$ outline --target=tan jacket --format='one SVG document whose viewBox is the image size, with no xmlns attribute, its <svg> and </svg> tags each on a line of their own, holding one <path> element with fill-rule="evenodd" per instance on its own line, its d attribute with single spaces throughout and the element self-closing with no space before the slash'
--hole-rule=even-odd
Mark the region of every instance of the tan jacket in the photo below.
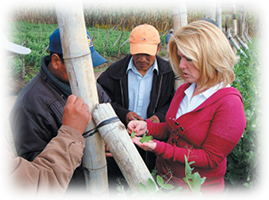
<svg viewBox="0 0 269 200">
<path fill-rule="evenodd" d="M 14 188 L 16 184 L 16 188 L 28 195 L 31 194 L 50 194 L 54 193 L 63 194 L 67 188 L 74 171 L 81 163 L 81 159 L 83 155 L 83 151 L 85 146 L 85 139 L 74 129 L 68 126 L 62 125 L 58 132 L 58 135 L 50 141 L 44 150 L 31 162 L 28 161 L 20 157 L 15 157 L 12 151 L 10 151 L 7 157 L 7 162 L 9 163 L 8 170 L 8 182 L 12 185 L 8 185 L 13 192 Z"/>
</svg>

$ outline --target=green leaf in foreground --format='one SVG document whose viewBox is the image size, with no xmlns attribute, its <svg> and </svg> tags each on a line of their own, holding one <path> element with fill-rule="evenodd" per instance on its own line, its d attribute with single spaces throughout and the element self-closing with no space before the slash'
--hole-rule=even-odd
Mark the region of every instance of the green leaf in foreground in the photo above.
<svg viewBox="0 0 269 200">
<path fill-rule="evenodd" d="M 150 178 L 149 177 L 148 182 L 149 190 L 152 192 L 156 192 L 157 188 L 157 187 L 154 181 Z"/>
<path fill-rule="evenodd" d="M 144 133 L 143 137 L 139 140 L 141 143 L 148 142 L 154 138 L 151 136 L 146 136 L 146 133 Z"/>
<path fill-rule="evenodd" d="M 133 139 L 135 136 L 135 131 L 132 131 L 131 136 Z"/>
<path fill-rule="evenodd" d="M 158 174 L 157 177 L 157 182 L 162 188 L 164 184 L 164 181 Z"/>
<path fill-rule="evenodd" d="M 145 186 L 141 181 L 139 184 L 139 191 L 141 195 L 144 195 L 148 194 L 148 190 L 147 186 Z"/>
</svg>

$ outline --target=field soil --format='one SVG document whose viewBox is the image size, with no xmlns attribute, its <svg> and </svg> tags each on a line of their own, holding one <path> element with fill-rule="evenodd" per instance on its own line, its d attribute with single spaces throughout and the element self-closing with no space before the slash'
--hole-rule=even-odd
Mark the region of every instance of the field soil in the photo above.
<svg viewBox="0 0 269 200">
<path fill-rule="evenodd" d="M 6 91 L 6 95 L 4 99 L 4 114 L 7 124 L 7 135 L 10 140 L 11 144 L 14 145 L 13 139 L 11 131 L 9 124 L 8 118 L 10 111 L 14 104 L 17 98 L 19 93 L 21 90 L 29 81 L 24 81 L 20 75 L 15 77 L 9 78 L 6 81 L 6 85 L 5 87 Z M 119 57 L 121 58 L 113 57 L 112 57 L 108 59 L 108 63 L 102 65 L 96 68 L 94 74 L 96 80 L 103 72 L 109 66 L 114 62 L 124 57 L 124 55 L 122 56 Z M 28 74 L 32 73 L 32 72 L 26 69 L 26 74 Z M 168 57 L 167 56 L 163 56 L 161 57 L 167 60 L 168 60 Z M 166 47 L 162 47 L 164 52 L 165 50 L 166 52 Z"/>
</svg>

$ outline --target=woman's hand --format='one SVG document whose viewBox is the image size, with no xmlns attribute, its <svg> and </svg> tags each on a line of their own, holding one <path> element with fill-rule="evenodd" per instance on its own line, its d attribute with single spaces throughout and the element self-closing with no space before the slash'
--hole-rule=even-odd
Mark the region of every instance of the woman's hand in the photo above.
<svg viewBox="0 0 269 200">
<path fill-rule="evenodd" d="M 128 133 L 130 134 L 134 131 L 136 136 L 139 136 L 144 134 L 147 130 L 147 123 L 144 121 L 133 120 L 129 122 L 127 128 Z"/>
<path fill-rule="evenodd" d="M 132 138 L 133 143 L 134 143 L 141 148 L 146 151 L 154 151 L 155 147 L 156 149 L 157 143 L 152 140 L 151 140 L 148 142 L 141 143 L 139 140 L 142 138 L 140 137 L 136 137 Z"/>
</svg>

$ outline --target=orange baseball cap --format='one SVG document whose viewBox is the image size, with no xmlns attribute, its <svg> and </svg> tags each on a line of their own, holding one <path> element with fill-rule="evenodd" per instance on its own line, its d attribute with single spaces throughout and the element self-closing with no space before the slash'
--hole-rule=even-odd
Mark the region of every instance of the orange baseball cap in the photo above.
<svg viewBox="0 0 269 200">
<path fill-rule="evenodd" d="M 157 46 L 160 42 L 160 38 L 158 30 L 153 26 L 151 25 L 145 24 L 137 26 L 133 29 L 130 35 L 129 41 L 130 43 L 130 51 L 132 55 L 137 54 L 143 54 L 156 55 L 157 50 Z"/>
</svg>

